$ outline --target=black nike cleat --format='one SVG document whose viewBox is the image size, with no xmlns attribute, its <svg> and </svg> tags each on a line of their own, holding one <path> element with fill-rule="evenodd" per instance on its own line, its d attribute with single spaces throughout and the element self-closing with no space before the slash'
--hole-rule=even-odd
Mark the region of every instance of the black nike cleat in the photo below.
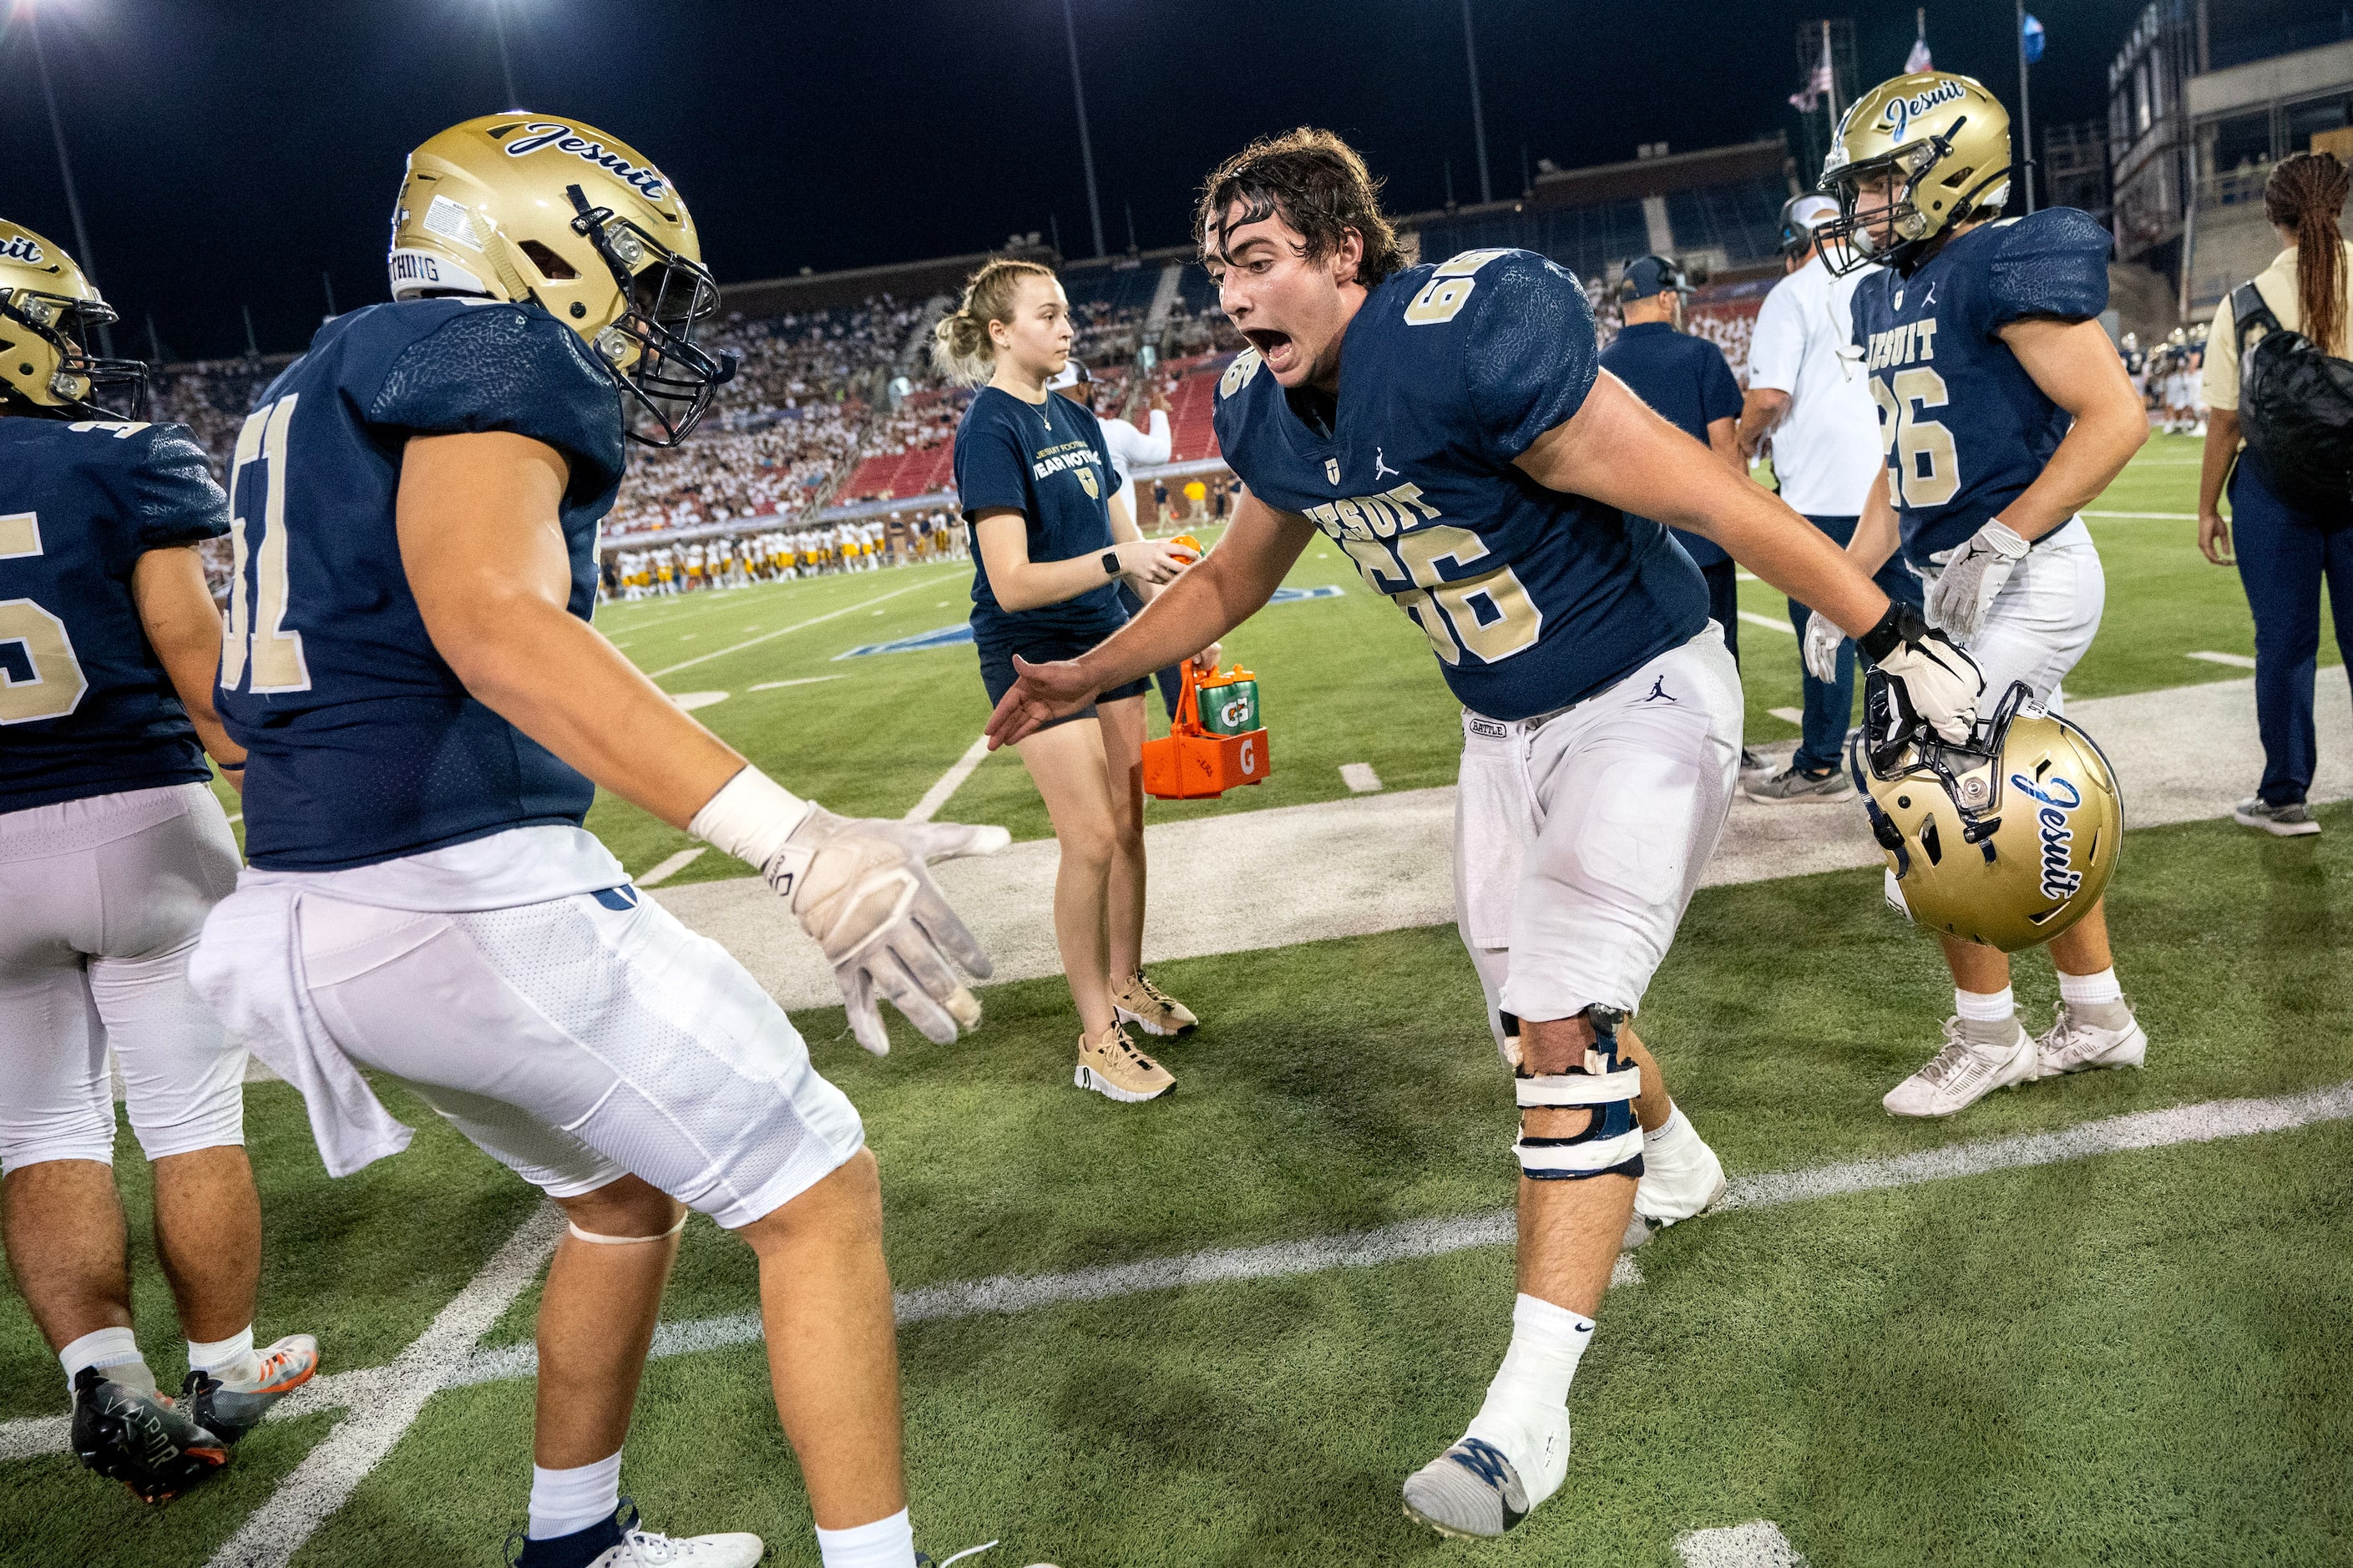
<svg viewBox="0 0 2353 1568">
<path fill-rule="evenodd" d="M 170 1500 L 227 1463 L 228 1447 L 168 1396 L 131 1387 L 107 1379 L 100 1369 L 87 1366 L 75 1375 L 71 1438 L 77 1457 L 87 1468 L 127 1485 L 142 1500 L 154 1505 Z"/>
</svg>

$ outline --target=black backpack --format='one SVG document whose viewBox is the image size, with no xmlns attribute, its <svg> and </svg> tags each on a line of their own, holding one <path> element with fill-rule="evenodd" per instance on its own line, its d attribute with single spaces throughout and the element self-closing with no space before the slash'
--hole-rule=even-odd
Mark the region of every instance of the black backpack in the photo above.
<svg viewBox="0 0 2353 1568">
<path fill-rule="evenodd" d="M 2268 487 L 2296 510 L 2316 514 L 2320 528 L 2330 532 L 2353 522 L 2353 363 L 2329 356 L 2303 333 L 2284 330 L 2252 281 L 2232 291 L 2235 349 L 2241 363 L 2241 428 Z M 2245 345 L 2252 328 L 2265 329 L 2251 351 Z"/>
</svg>

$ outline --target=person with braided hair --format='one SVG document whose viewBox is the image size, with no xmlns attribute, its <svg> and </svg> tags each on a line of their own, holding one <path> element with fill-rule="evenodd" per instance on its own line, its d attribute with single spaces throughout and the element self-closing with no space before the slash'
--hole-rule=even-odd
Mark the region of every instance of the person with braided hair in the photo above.
<svg viewBox="0 0 2353 1568">
<path fill-rule="evenodd" d="M 2289 500 L 2257 453 L 2242 449 L 2236 297 L 2225 297 L 2211 326 L 2203 384 L 2210 414 L 2200 490 L 2199 544 L 2209 561 L 2239 569 L 2256 624 L 2256 704 L 2265 764 L 2258 792 L 2233 811 L 2237 823 L 2284 837 L 2320 832 L 2304 803 L 2317 762 L 2314 707 L 2321 584 L 2326 578 L 2339 647 L 2353 646 L 2353 507 L 2317 510 Z M 2265 183 L 2265 212 L 2285 247 L 2252 285 L 2283 331 L 2299 332 L 2327 356 L 2348 358 L 2348 299 L 2353 299 L 2353 265 L 2339 226 L 2348 191 L 2348 168 L 2331 153 L 2306 153 L 2282 159 Z M 2229 521 L 2219 510 L 2226 481 L 2232 509 Z"/>
</svg>

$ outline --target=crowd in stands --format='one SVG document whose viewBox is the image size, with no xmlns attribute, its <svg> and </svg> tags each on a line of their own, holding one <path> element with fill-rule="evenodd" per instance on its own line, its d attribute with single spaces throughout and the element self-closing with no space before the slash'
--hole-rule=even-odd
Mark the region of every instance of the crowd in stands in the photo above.
<svg viewBox="0 0 2353 1568">
<path fill-rule="evenodd" d="M 789 531 L 779 528 L 749 533 L 621 549 L 605 555 L 598 585 L 599 601 L 636 600 L 853 572 L 868 572 L 932 560 L 964 558 L 967 551 L 964 532 L 943 509 L 924 514 L 855 521 Z"/>
</svg>

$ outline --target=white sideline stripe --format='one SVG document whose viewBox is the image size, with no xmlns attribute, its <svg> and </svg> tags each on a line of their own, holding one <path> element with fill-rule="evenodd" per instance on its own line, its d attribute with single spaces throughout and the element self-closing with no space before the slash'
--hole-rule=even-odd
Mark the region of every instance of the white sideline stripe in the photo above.
<svg viewBox="0 0 2353 1568">
<path fill-rule="evenodd" d="M 934 783 L 903 819 L 910 822 L 929 822 L 986 759 L 989 752 L 986 733 L 976 739 L 955 764 Z"/>
<path fill-rule="evenodd" d="M 663 859 L 633 881 L 642 889 L 657 886 L 683 869 L 704 853 L 708 846 L 695 846 L 676 852 Z"/>
<path fill-rule="evenodd" d="M 1790 724 L 1802 726 L 1804 715 L 1801 710 L 1796 708 L 1778 707 L 1767 710 L 1771 716 Z"/>
<path fill-rule="evenodd" d="M 2173 512 L 2105 510 L 2085 510 L 2080 515 L 2089 518 L 2106 520 L 2138 520 L 2196 521 L 2197 514 Z"/>
<path fill-rule="evenodd" d="M 1786 619 L 1773 617 L 1751 611 L 1742 610 L 1737 612 L 1739 620 L 1753 626 L 1795 637 L 1797 633 L 1795 627 Z"/>
<path fill-rule="evenodd" d="M 1759 1519 L 1736 1526 L 1683 1531 L 1672 1544 L 1685 1568 L 1806 1568 L 1807 1562 L 1772 1521 Z"/>
<path fill-rule="evenodd" d="M 921 584 L 910 584 L 889 593 L 785 626 L 660 669 L 649 672 L 649 678 L 656 679 L 707 661 L 727 656 L 766 641 L 873 606 L 916 588 Z"/>
<path fill-rule="evenodd" d="M 212 1558 L 207 1568 L 282 1568 L 323 1521 L 336 1511 L 370 1471 L 391 1452 L 435 1393 L 448 1385 L 482 1335 L 536 1277 L 562 1233 L 564 1215 L 553 1204 L 543 1204 L 518 1228 L 419 1336 L 374 1378 L 369 1397 L 353 1401 L 350 1415 L 320 1442 Z"/>
<path fill-rule="evenodd" d="M 683 710 L 691 711 L 726 700 L 731 694 L 723 690 L 707 690 L 669 694 L 672 702 Z"/>
<path fill-rule="evenodd" d="M 229 815 L 226 819 L 231 826 L 243 821 L 242 812 Z"/>
<path fill-rule="evenodd" d="M 1744 569 L 1736 569 L 1736 581 L 1746 583 L 1756 583 L 1763 581 L 1755 574 Z"/>
<path fill-rule="evenodd" d="M 748 689 L 754 691 L 772 690 L 844 679 L 839 675 L 825 675 L 753 684 Z"/>
<path fill-rule="evenodd" d="M 2095 1121 L 2062 1130 L 1881 1158 L 1734 1179 L 1716 1210 L 1755 1209 L 2076 1160 L 2102 1154 L 2281 1131 L 2353 1118 L 2353 1080 L 2293 1095 L 2209 1101 Z M 1500 1209 L 1466 1216 L 1410 1221 L 1370 1230 L 1048 1275 L 999 1277 L 920 1288 L 896 1296 L 897 1319 L 902 1324 L 1025 1311 L 1057 1303 L 1103 1300 L 1147 1291 L 1379 1266 L 1512 1242 L 1516 1233 L 1513 1210 Z M 455 1352 L 441 1352 L 439 1387 L 460 1387 L 535 1375 L 535 1348 L 529 1343 L 476 1352 L 471 1343 L 526 1285 L 561 1228 L 561 1213 L 549 1208 L 516 1235 L 459 1298 L 494 1288 L 500 1298 L 467 1320 L 476 1325 Z M 269 1411 L 272 1420 L 396 1399 L 426 1342 L 422 1337 L 389 1366 L 322 1376 Z M 655 1359 L 754 1342 L 761 1337 L 757 1314 L 746 1313 L 661 1324 L 649 1353 Z M 54 1415 L 0 1423 L 0 1462 L 63 1452 L 69 1447 L 69 1420 Z M 1642 1282 L 1633 1256 L 1621 1253 L 1611 1277 L 1613 1286 Z M 454 1300 L 426 1333 L 434 1336 L 459 1307 Z M 512 1260 L 529 1240 L 543 1251 Z M 502 1266 L 513 1275 L 491 1281 Z M 240 1561 L 216 1558 L 215 1568 Z"/>
<path fill-rule="evenodd" d="M 2229 653 L 2205 650 L 2189 652 L 2184 657 L 2189 658 L 2235 668 L 2253 669 L 2256 668 L 2256 660 L 2251 657 Z"/>
<path fill-rule="evenodd" d="M 1370 763 L 1353 763 L 1340 765 L 1339 771 L 1345 784 L 1354 794 L 1377 793 L 1383 789 L 1383 782 Z"/>
</svg>

